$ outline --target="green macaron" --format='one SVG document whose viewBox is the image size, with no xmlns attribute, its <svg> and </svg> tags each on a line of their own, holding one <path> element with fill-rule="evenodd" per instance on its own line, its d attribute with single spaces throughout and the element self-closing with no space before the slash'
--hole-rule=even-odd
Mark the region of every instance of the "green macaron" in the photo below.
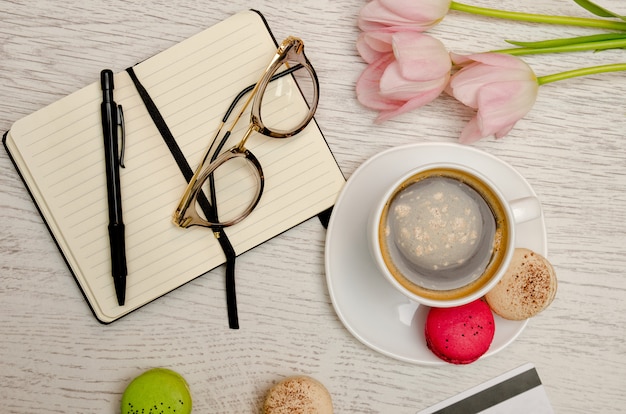
<svg viewBox="0 0 626 414">
<path fill-rule="evenodd" d="M 147 371 L 135 378 L 127 387 L 122 397 L 121 406 L 121 414 L 133 414 L 137 413 L 150 414 L 164 413 L 190 414 L 192 410 L 192 401 L 188 384 L 182 376 L 171 370 L 163 368 L 155 368 Z"/>
</svg>

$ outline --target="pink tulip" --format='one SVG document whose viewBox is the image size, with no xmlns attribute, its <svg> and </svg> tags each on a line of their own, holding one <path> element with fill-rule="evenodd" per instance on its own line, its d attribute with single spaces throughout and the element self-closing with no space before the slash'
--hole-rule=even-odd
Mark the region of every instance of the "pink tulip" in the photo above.
<svg viewBox="0 0 626 414">
<path fill-rule="evenodd" d="M 365 31 L 374 30 L 388 27 L 411 28 L 415 30 L 424 31 L 439 23 L 447 13 L 451 4 L 451 0 L 372 0 L 362 8 L 358 18 L 358 27 Z"/>
<path fill-rule="evenodd" d="M 517 57 L 505 54 L 491 53 L 484 53 L 465 56 L 451 54 L 454 63 L 462 68 L 452 76 L 447 91 L 462 103 L 477 110 L 477 114 L 464 129 L 460 138 L 461 143 L 470 143 L 494 134 L 497 139 L 505 136 L 514 126 L 517 122 L 527 114 L 535 103 L 539 87 L 536 75 L 524 61 Z"/>
<path fill-rule="evenodd" d="M 439 96 L 445 88 L 450 77 L 451 63 L 450 56 L 442 43 L 433 37 L 413 31 L 395 32 L 388 37 L 390 44 L 384 42 L 385 37 L 379 37 L 374 34 L 363 34 L 357 43 L 359 50 L 367 50 L 365 59 L 371 62 L 361 75 L 356 84 L 357 99 L 366 107 L 380 111 L 375 122 L 379 123 L 398 115 L 425 105 Z"/>
<path fill-rule="evenodd" d="M 394 33 L 393 31 L 386 29 L 378 29 L 369 31 L 363 32 L 358 37 L 356 45 L 358 51 L 362 58 L 368 63 L 372 63 L 386 55 L 393 52 L 392 43 L 392 37 Z"/>
</svg>

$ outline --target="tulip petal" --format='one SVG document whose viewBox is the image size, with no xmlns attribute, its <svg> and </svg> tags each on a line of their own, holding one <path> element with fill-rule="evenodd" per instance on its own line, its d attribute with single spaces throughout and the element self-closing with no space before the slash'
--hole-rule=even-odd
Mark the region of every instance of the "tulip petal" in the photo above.
<svg viewBox="0 0 626 414">
<path fill-rule="evenodd" d="M 364 31 L 374 30 L 391 26 L 398 26 L 409 25 L 413 22 L 393 12 L 376 0 L 372 0 L 363 6 L 358 16 L 357 23 L 359 28 Z"/>
<path fill-rule="evenodd" d="M 381 95 L 391 99 L 402 100 L 409 100 L 420 94 L 436 89 L 438 94 L 442 92 L 447 84 L 449 77 L 449 73 L 431 80 L 423 81 L 413 81 L 405 79 L 401 71 L 399 62 L 391 62 L 382 75 L 380 79 L 380 91 Z"/>
<path fill-rule="evenodd" d="M 391 41 L 392 33 L 381 31 L 376 31 L 362 32 L 359 36 L 356 43 L 357 50 L 366 63 L 372 63 L 380 58 L 384 54 L 393 52 Z"/>
<path fill-rule="evenodd" d="M 451 0 L 422 0 L 418 1 L 412 0 L 379 0 L 380 4 L 394 13 L 408 20 L 419 22 L 438 22 L 442 20 L 447 13 L 451 4 Z"/>
<path fill-rule="evenodd" d="M 537 98 L 539 87 L 536 76 L 530 67 L 520 58 L 513 56 L 494 53 L 485 53 L 476 55 L 464 56 L 450 54 L 454 63 L 462 65 L 461 69 L 453 75 L 446 91 L 463 103 L 477 110 L 477 114 L 464 129 L 460 138 L 460 142 L 471 143 L 481 138 L 493 135 L 500 138 L 508 134 L 519 120 L 523 118 L 532 108 Z"/>
<path fill-rule="evenodd" d="M 431 36 L 420 33 L 406 31 L 395 33 L 392 37 L 393 50 L 396 58 L 400 66 L 401 73 L 404 78 L 415 81 L 425 81 L 440 78 L 447 75 L 450 71 L 452 66 L 450 56 L 442 42 Z"/>
<path fill-rule="evenodd" d="M 468 123 L 463 130 L 459 139 L 459 142 L 463 144 L 470 144 L 477 141 L 487 136 L 483 136 L 482 132 L 479 127 L 479 124 L 477 116 L 474 116 Z"/>
<path fill-rule="evenodd" d="M 505 136 L 514 128 L 515 124 L 513 124 L 511 125 L 503 128 L 498 131 L 494 134 L 497 139 L 501 138 Z"/>
<path fill-rule="evenodd" d="M 497 135 L 501 137 L 505 135 L 511 130 L 513 126 L 531 110 L 535 102 L 538 90 L 538 85 L 536 82 L 528 81 L 526 82 L 500 82 L 496 84 L 487 85 L 480 91 L 478 100 L 479 104 L 479 109 L 478 113 L 479 123 L 483 136 Z"/>
<path fill-rule="evenodd" d="M 475 109 L 479 107 L 478 98 L 478 93 L 485 85 L 503 82 L 524 82 L 531 81 L 536 83 L 536 77 L 530 67 L 520 59 L 516 57 L 494 53 L 477 55 L 484 61 L 488 61 L 494 63 L 501 62 L 505 66 L 495 66 L 479 61 L 475 61 L 465 66 L 452 76 L 448 90 L 448 92 L 461 102 Z M 501 56 L 508 57 L 507 59 L 500 59 Z"/>
<path fill-rule="evenodd" d="M 423 106 L 433 101 L 441 94 L 441 90 L 434 89 L 418 95 L 414 98 L 407 101 L 402 105 L 394 109 L 385 110 L 381 110 L 379 115 L 374 122 L 381 123 L 406 112 L 408 112 Z"/>
<path fill-rule="evenodd" d="M 392 53 L 388 53 L 376 61 L 366 67 L 366 68 L 361 74 L 356 84 L 356 92 L 358 101 L 363 105 L 369 108 L 377 110 L 393 110 L 399 107 L 402 103 L 387 97 L 383 97 L 380 92 L 380 80 L 386 68 L 394 61 L 394 57 Z"/>
<path fill-rule="evenodd" d="M 476 62 L 482 63 L 482 64 L 501 68 L 518 69 L 525 71 L 529 71 L 529 66 L 521 59 L 515 56 L 503 53 L 487 52 L 489 53 L 482 53 L 470 55 L 461 55 L 454 53 L 450 53 L 451 59 L 455 65 L 465 65 L 469 63 Z"/>
<path fill-rule="evenodd" d="M 413 30 L 423 31 L 427 30 L 440 22 L 446 14 L 450 6 L 451 0 L 422 0 L 418 1 L 406 0 L 372 0 L 362 7 L 357 20 L 358 27 L 364 31 L 374 30 L 386 27 L 404 27 Z"/>
</svg>

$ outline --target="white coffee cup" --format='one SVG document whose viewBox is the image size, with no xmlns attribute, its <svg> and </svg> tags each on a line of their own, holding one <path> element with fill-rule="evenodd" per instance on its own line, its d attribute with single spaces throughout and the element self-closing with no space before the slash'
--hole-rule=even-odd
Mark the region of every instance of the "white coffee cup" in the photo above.
<svg viewBox="0 0 626 414">
<path fill-rule="evenodd" d="M 515 247 L 515 225 L 538 217 L 542 214 L 540 204 L 535 196 L 508 201 L 490 180 L 475 170 L 459 163 L 432 163 L 410 171 L 393 183 L 372 210 L 368 225 L 368 236 L 371 253 L 382 274 L 395 288 L 414 301 L 428 306 L 439 307 L 451 307 L 468 303 L 483 296 L 502 278 L 510 263 Z"/>
</svg>

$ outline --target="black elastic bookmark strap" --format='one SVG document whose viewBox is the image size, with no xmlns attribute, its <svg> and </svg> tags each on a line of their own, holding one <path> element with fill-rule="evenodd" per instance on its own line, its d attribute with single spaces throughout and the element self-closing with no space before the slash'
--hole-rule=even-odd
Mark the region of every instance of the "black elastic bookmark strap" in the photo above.
<svg viewBox="0 0 626 414">
<path fill-rule="evenodd" d="M 191 180 L 193 172 L 156 105 L 145 88 L 138 79 L 132 67 L 126 70 L 130 76 L 147 110 L 169 149 L 184 177 L 187 182 Z M 212 229 L 217 238 L 226 257 L 226 287 L 229 327 L 234 330 L 239 328 L 236 298 L 235 279 L 235 262 L 236 254 L 233 247 L 222 228 L 216 227 Z M 198 202 L 206 217 L 211 217 L 215 215 L 214 210 L 203 192 L 199 192 Z"/>
<path fill-rule="evenodd" d="M 318 214 L 318 217 L 322 225 L 325 229 L 327 229 L 329 225 L 330 218 L 332 214 L 333 208 L 331 207 L 323 211 Z"/>
</svg>

